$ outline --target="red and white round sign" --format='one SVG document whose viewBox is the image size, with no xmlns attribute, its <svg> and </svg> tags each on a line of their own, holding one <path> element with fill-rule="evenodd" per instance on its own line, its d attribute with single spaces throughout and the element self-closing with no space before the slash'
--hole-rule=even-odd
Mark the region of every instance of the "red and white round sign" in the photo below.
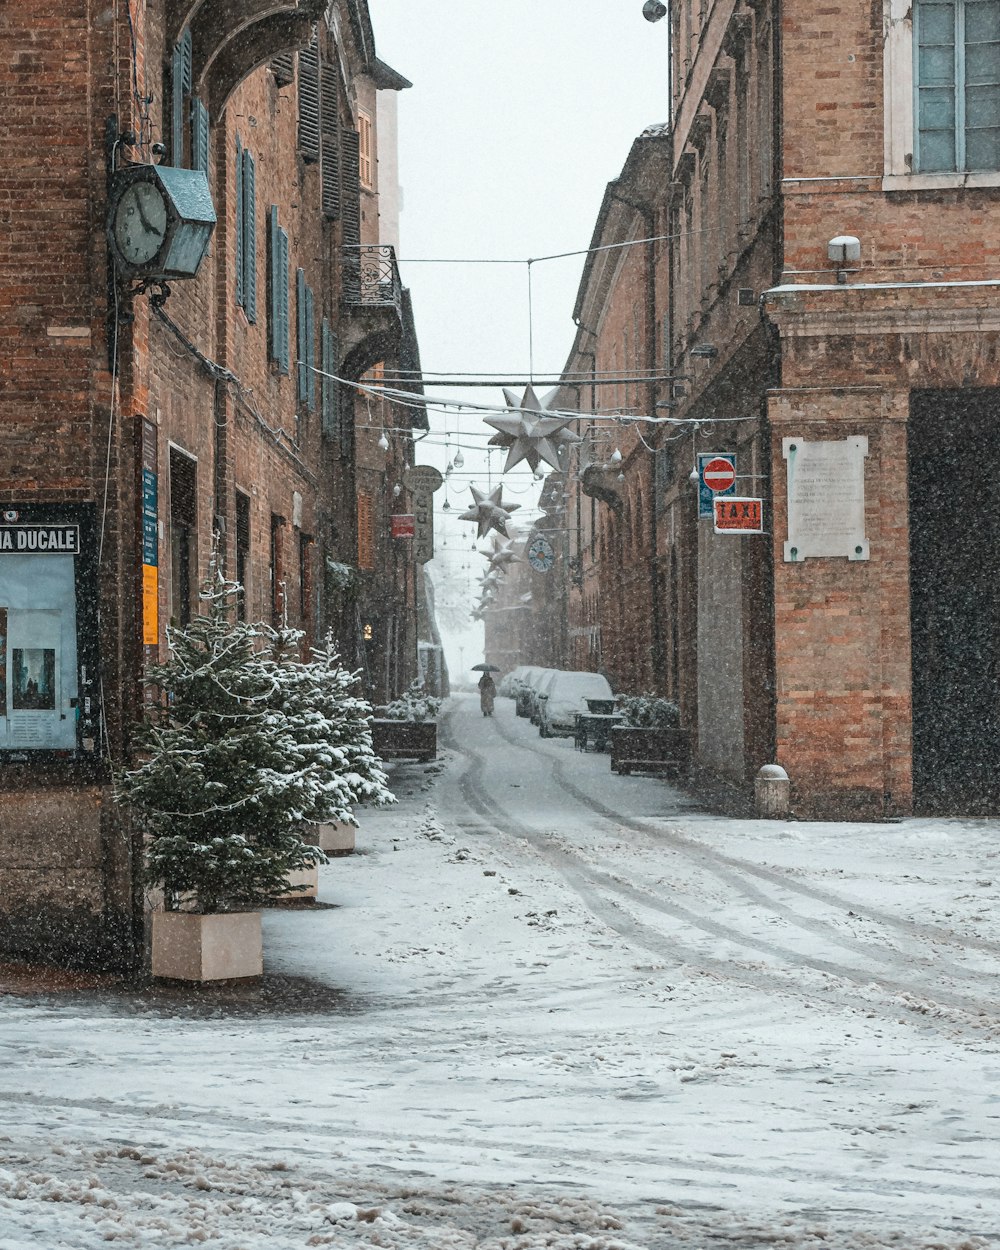
<svg viewBox="0 0 1000 1250">
<path fill-rule="evenodd" d="M 724 457 L 716 457 L 706 463 L 703 470 L 703 479 L 707 488 L 714 492 L 720 492 L 728 490 L 734 486 L 736 478 L 735 466 L 732 461 Z"/>
</svg>

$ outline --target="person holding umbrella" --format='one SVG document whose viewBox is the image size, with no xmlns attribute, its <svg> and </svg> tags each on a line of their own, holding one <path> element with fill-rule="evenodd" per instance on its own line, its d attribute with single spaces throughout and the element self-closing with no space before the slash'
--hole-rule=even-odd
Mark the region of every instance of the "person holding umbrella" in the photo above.
<svg viewBox="0 0 1000 1250">
<path fill-rule="evenodd" d="M 474 666 L 473 671 L 481 671 L 482 675 L 478 683 L 482 713 L 485 718 L 493 715 L 496 692 L 496 686 L 491 674 L 500 670 L 495 666 L 483 664 Z"/>
</svg>

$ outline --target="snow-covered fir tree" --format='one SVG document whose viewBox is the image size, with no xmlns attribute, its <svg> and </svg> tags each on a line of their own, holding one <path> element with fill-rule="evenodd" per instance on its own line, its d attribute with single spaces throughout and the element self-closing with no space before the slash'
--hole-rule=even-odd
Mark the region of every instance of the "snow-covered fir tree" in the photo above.
<svg viewBox="0 0 1000 1250">
<path fill-rule="evenodd" d="M 320 849 L 302 842 L 302 829 L 308 822 L 353 821 L 352 807 L 361 801 L 378 805 L 393 801 L 382 766 L 372 750 L 368 703 L 354 694 L 357 678 L 342 667 L 329 643 L 304 663 L 298 657 L 301 633 L 235 620 L 237 587 L 220 577 L 200 594 L 204 612 L 182 628 L 168 629 L 169 660 L 150 669 L 148 680 L 159 697 L 136 734 L 142 764 L 118 777 L 118 798 L 132 809 L 148 837 L 146 883 L 163 887 L 168 907 L 191 906 L 205 912 L 253 909 L 288 891 L 287 874 L 325 859 Z"/>
</svg>

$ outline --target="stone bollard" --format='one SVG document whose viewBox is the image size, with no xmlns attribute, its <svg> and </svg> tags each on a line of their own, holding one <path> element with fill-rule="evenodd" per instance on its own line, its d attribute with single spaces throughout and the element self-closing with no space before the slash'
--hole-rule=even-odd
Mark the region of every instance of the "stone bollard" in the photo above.
<svg viewBox="0 0 1000 1250">
<path fill-rule="evenodd" d="M 758 817 L 771 819 L 787 817 L 790 809 L 790 781 L 786 772 L 780 765 L 768 764 L 760 768 L 755 780 L 755 808 Z"/>
</svg>

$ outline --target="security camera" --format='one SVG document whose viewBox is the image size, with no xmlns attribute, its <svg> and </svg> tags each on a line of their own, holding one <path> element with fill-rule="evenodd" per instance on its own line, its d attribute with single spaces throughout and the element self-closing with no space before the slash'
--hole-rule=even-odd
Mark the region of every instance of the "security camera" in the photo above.
<svg viewBox="0 0 1000 1250">
<path fill-rule="evenodd" d="M 667 13 L 667 6 L 659 0 L 645 0 L 642 11 L 644 18 L 651 23 L 661 20 Z"/>
</svg>

